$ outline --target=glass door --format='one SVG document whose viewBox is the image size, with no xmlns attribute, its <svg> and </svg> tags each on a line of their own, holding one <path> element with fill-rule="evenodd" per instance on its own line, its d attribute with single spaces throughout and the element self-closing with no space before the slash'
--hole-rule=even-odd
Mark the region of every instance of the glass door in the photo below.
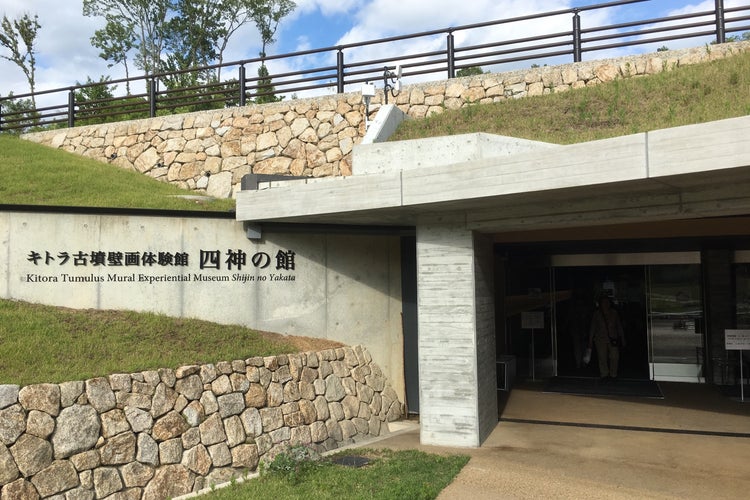
<svg viewBox="0 0 750 500">
<path fill-rule="evenodd" d="M 704 382 L 703 365 L 704 354 L 703 311 L 701 284 L 701 267 L 696 264 L 681 264 L 677 265 L 648 265 L 648 310 L 649 332 L 649 362 L 652 380 L 691 382 Z"/>
<path fill-rule="evenodd" d="M 595 349 L 590 363 L 583 363 L 583 354 L 587 346 L 592 318 L 596 308 L 596 298 L 606 292 L 621 321 L 627 343 L 620 350 L 618 377 L 625 379 L 646 379 L 650 376 L 647 363 L 648 358 L 645 291 L 645 269 L 643 265 L 596 265 L 594 266 L 555 267 L 555 282 L 558 300 L 556 304 L 557 376 L 598 378 L 600 374 Z"/>
<path fill-rule="evenodd" d="M 533 259 L 515 258 L 506 266 L 506 294 L 503 307 L 505 316 L 506 352 L 516 357 L 516 373 L 520 379 L 539 380 L 549 378 L 555 374 L 554 357 L 553 312 L 554 298 L 550 267 L 545 260 L 539 261 Z"/>
</svg>

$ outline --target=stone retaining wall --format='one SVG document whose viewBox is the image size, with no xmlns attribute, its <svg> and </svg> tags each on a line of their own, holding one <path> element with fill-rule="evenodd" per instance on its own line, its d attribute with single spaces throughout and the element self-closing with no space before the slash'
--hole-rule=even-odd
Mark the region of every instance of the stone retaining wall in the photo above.
<svg viewBox="0 0 750 500">
<path fill-rule="evenodd" d="M 0 385 L 0 499 L 5 500 L 52 498 L 61 500 L 120 499 L 163 499 L 195 491 L 255 469 L 266 453 L 284 444 L 304 444 L 323 452 L 368 436 L 376 436 L 388 431 L 388 422 L 401 418 L 403 406 L 367 350 L 359 346 L 313 352 L 189 366 L 130 374 L 118 374 L 83 381 L 24 386 Z"/>
<path fill-rule="evenodd" d="M 239 189 L 241 178 L 248 173 L 322 177 L 351 174 L 352 150 L 364 138 L 365 127 L 361 94 L 357 92 L 317 98 L 296 99 L 275 103 L 44 132 L 26 134 L 24 138 L 141 172 L 154 178 L 217 197 L 229 197 Z M 504 73 L 489 73 L 476 76 L 404 86 L 399 95 L 390 100 L 410 117 L 419 118 L 470 105 L 552 93 L 609 82 L 615 79 L 641 76 L 730 56 L 750 49 L 750 42 L 734 42 L 725 44 L 555 66 L 544 66 Z M 370 107 L 371 118 L 377 111 L 384 98 L 380 88 Z"/>
</svg>

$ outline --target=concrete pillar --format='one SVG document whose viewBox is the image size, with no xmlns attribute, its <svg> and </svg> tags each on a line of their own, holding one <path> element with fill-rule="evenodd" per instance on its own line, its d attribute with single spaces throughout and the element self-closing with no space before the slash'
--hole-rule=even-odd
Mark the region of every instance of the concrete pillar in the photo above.
<svg viewBox="0 0 750 500">
<path fill-rule="evenodd" d="M 447 223 L 441 221 L 417 225 L 417 264 L 421 443 L 433 445 L 478 447 L 496 425 L 498 417 L 496 377 L 493 282 L 493 255 L 491 238 L 473 234 L 461 222 Z"/>
</svg>

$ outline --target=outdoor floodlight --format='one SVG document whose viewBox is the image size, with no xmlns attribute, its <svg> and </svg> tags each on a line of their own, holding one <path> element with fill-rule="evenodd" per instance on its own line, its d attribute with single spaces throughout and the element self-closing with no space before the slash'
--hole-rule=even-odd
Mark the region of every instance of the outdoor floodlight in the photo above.
<svg viewBox="0 0 750 500">
<path fill-rule="evenodd" d="M 368 82 L 366 82 L 362 85 L 361 89 L 363 101 L 365 105 L 365 129 L 369 128 L 369 107 L 371 100 L 375 95 L 375 85 Z"/>
</svg>

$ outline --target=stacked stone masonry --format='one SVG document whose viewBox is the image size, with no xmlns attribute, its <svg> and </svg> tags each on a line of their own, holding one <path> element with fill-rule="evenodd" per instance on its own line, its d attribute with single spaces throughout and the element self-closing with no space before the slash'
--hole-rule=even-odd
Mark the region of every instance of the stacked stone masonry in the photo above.
<svg viewBox="0 0 750 500">
<path fill-rule="evenodd" d="M 239 189 L 242 177 L 248 173 L 320 177 L 351 174 L 352 150 L 365 134 L 364 108 L 360 92 L 325 97 L 289 100 L 277 103 L 194 113 L 140 120 L 26 134 L 27 139 L 134 170 L 181 187 L 216 197 L 229 197 Z M 561 92 L 627 78 L 655 74 L 682 66 L 728 57 L 750 49 L 750 42 L 734 42 L 726 44 L 554 66 L 536 67 L 504 73 L 491 73 L 436 82 L 406 85 L 392 101 L 411 118 L 420 118 L 471 105 Z M 382 88 L 368 108 L 373 119 L 383 101 Z"/>
<path fill-rule="evenodd" d="M 128 499 L 165 499 L 203 489 L 255 469 L 266 454 L 289 444 L 304 444 L 320 452 L 388 431 L 388 422 L 401 418 L 403 406 L 366 349 L 359 346 L 304 353 L 217 363 L 110 376 L 60 384 L 0 385 L 0 499 L 5 500 L 32 499 L 86 500 L 107 498 Z"/>
</svg>

